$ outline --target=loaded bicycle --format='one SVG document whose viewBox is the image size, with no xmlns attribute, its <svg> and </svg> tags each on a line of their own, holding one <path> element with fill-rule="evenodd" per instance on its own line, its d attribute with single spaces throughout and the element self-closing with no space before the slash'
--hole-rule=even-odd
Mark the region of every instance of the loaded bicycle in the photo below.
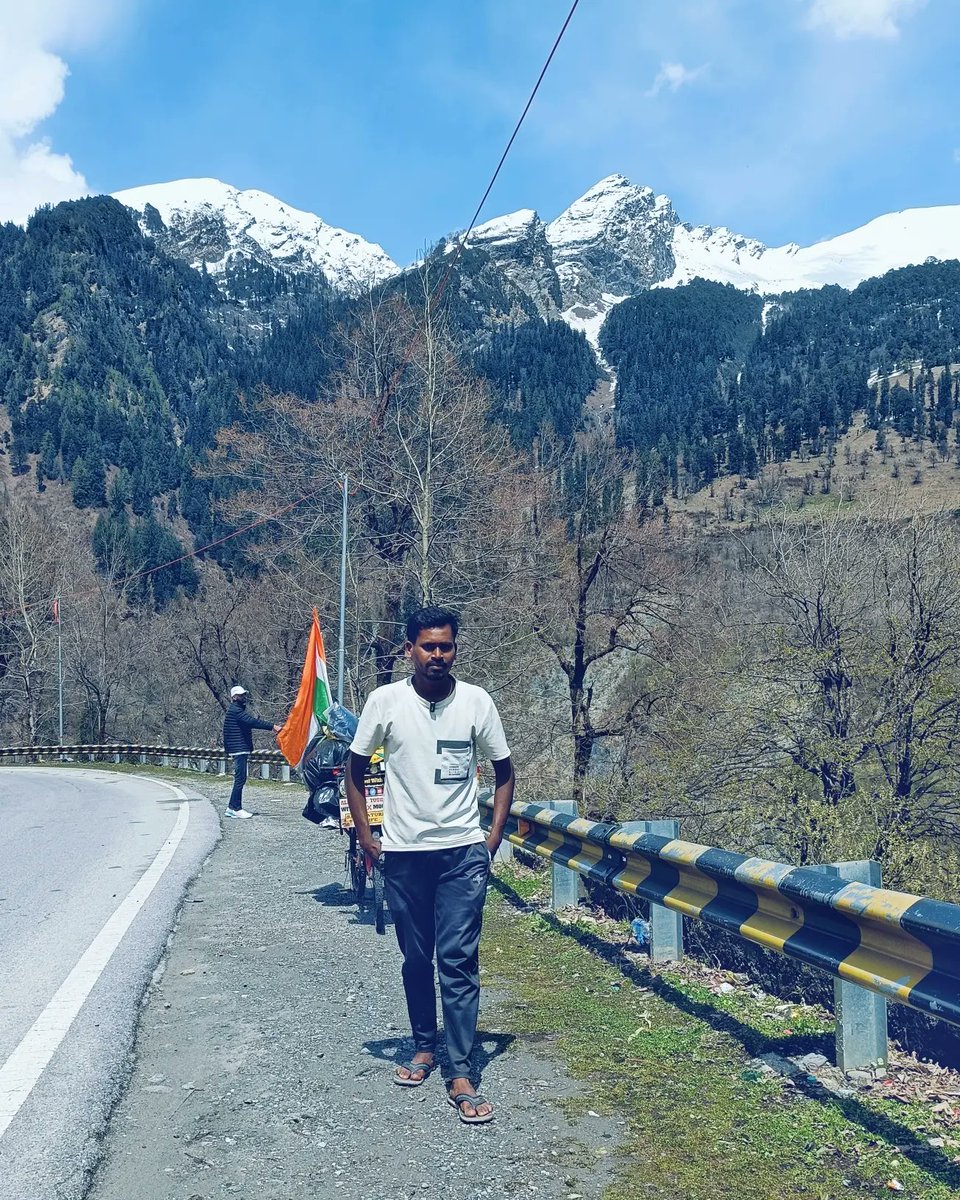
<svg viewBox="0 0 960 1200">
<path fill-rule="evenodd" d="M 349 752 L 349 741 L 356 727 L 356 718 L 341 706 L 334 706 L 328 714 L 324 729 L 311 740 L 304 754 L 299 770 L 309 793 L 303 816 L 322 828 L 338 828 L 349 836 L 348 847 L 345 854 L 346 888 L 351 891 L 361 909 L 367 908 L 370 893 L 375 926 L 378 933 L 385 933 L 383 872 L 379 864 L 360 848 L 345 792 L 344 771 Z M 373 755 L 365 776 L 364 789 L 371 832 L 379 839 L 383 818 L 384 766 L 381 755 Z M 345 724 L 347 717 L 353 725 Z"/>
<path fill-rule="evenodd" d="M 385 933 L 384 876 L 379 860 L 372 857 L 359 844 L 356 830 L 346 797 L 343 779 L 339 787 L 341 833 L 346 832 L 349 840 L 345 856 L 346 878 L 360 908 L 367 907 L 368 884 L 371 897 L 375 928 L 378 934 Z M 383 821 L 384 763 L 376 754 L 371 761 L 364 779 L 364 792 L 370 829 L 375 839 L 379 841 Z"/>
</svg>

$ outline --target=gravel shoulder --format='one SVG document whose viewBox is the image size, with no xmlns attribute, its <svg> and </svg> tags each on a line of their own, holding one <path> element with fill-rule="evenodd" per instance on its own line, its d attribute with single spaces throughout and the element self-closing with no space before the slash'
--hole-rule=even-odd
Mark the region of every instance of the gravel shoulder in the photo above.
<svg viewBox="0 0 960 1200">
<path fill-rule="evenodd" d="M 575 1120 L 565 1115 L 563 1102 L 578 1090 L 548 1050 L 550 1030 L 515 1037 L 497 1014 L 512 1007 L 512 997 L 485 987 L 481 1013 L 481 1087 L 498 1108 L 498 1120 L 479 1129 L 461 1125 L 448 1105 L 438 1072 L 420 1089 L 400 1089 L 389 1081 L 393 1066 L 411 1052 L 393 928 L 380 938 L 343 888 L 343 840 L 337 831 L 319 831 L 301 818 L 302 788 L 251 784 L 244 799 L 255 820 L 225 823 L 224 837 L 189 891 L 163 966 L 144 1006 L 126 1093 L 113 1114 L 89 1200 L 213 1200 L 227 1195 L 252 1200 L 291 1200 L 303 1196 L 407 1199 L 433 1190 L 451 1200 L 526 1195 L 588 1199 L 602 1195 L 617 1142 L 618 1123 L 592 1113 Z M 215 781 L 190 781 L 222 810 L 229 788 Z"/>
</svg>

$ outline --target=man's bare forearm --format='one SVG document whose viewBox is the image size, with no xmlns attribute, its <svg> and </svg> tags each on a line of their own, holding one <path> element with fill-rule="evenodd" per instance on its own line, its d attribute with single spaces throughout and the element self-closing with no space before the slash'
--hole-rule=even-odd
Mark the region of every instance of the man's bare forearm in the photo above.
<svg viewBox="0 0 960 1200">
<path fill-rule="evenodd" d="M 366 801 L 364 779 L 371 758 L 350 753 L 345 780 L 347 800 L 360 845 L 369 852 L 376 846 L 370 828 Z"/>
<path fill-rule="evenodd" d="M 507 758 L 494 763 L 495 781 L 495 789 L 493 799 L 493 813 L 491 819 L 491 829 L 485 841 L 491 853 L 495 853 L 502 840 L 503 832 L 513 800 L 515 788 L 515 775 L 511 759 Z"/>
</svg>

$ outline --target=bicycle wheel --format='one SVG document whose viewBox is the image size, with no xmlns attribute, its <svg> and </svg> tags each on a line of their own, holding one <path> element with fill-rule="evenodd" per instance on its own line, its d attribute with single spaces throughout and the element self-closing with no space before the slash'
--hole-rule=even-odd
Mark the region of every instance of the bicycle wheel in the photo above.
<svg viewBox="0 0 960 1200">
<path fill-rule="evenodd" d="M 372 872 L 373 894 L 373 902 L 376 933 L 385 934 L 384 891 L 384 882 L 383 869 L 376 863 Z"/>
</svg>

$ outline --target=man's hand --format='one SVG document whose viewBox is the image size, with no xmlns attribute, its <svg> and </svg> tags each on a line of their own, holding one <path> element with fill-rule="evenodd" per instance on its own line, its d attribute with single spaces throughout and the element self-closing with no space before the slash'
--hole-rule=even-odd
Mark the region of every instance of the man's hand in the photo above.
<svg viewBox="0 0 960 1200">
<path fill-rule="evenodd" d="M 275 723 L 273 726 L 274 733 L 278 733 L 282 730 L 283 726 Z"/>
<path fill-rule="evenodd" d="M 495 856 L 502 842 L 502 837 L 498 836 L 494 837 L 492 834 L 485 837 L 485 843 L 492 860 Z"/>
<path fill-rule="evenodd" d="M 358 830 L 358 843 L 364 852 L 370 856 L 373 861 L 378 861 L 382 852 L 380 840 L 368 833 L 366 836 L 361 836 Z"/>
</svg>

